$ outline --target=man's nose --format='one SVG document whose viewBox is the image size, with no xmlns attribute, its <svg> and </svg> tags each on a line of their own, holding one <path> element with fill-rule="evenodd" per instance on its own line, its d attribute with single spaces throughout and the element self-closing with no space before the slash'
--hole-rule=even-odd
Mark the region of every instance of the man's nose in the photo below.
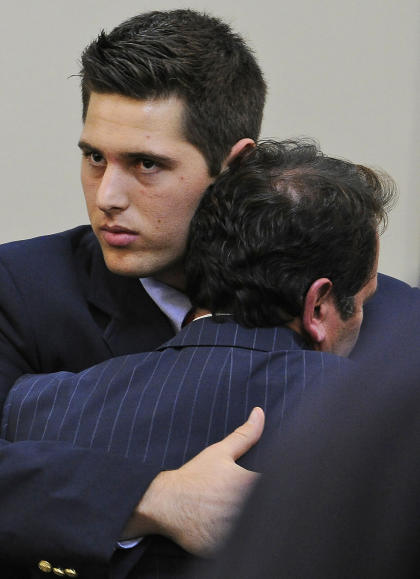
<svg viewBox="0 0 420 579">
<path fill-rule="evenodd" d="M 99 209 L 107 213 L 123 211 L 128 208 L 130 201 L 130 196 L 131 176 L 121 168 L 115 165 L 108 164 L 96 193 L 96 203 Z"/>
</svg>

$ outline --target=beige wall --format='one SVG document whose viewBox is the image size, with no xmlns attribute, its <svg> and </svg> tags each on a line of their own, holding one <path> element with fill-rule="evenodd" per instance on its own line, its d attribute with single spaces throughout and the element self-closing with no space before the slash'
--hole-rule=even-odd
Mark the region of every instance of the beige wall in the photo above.
<svg viewBox="0 0 420 579">
<path fill-rule="evenodd" d="M 228 3 L 224 0 L 196 1 L 83 0 L 39 0 L 35 2 L 17 0 L 2 12 L 0 26 L 0 60 L 1 70 L 0 115 L 2 144 L 0 162 L 2 182 L 1 193 L 0 242 L 58 231 L 87 221 L 79 179 L 79 155 L 76 145 L 80 129 L 80 104 L 77 74 L 80 51 L 103 27 L 109 29 L 127 17 L 144 10 L 189 7 L 206 10 L 225 19 L 251 43 L 265 72 L 270 89 L 262 136 L 279 138 L 303 135 L 316 137 L 326 152 L 387 170 L 399 182 L 400 198 L 382 242 L 381 270 L 416 285 L 420 277 L 420 168 L 420 115 L 418 101 L 420 89 L 420 3 L 416 0 L 301 0 L 286 3 L 278 0 L 246 0 Z"/>
</svg>

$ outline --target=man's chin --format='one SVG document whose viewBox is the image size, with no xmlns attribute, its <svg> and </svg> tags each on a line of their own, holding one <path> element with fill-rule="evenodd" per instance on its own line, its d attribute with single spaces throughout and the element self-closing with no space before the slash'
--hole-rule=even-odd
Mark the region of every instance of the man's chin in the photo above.
<svg viewBox="0 0 420 579">
<path fill-rule="evenodd" d="M 145 268 L 140 264 L 136 263 L 132 260 L 124 258 L 124 256 L 119 257 L 110 256 L 105 254 L 104 259 L 106 266 L 111 272 L 117 275 L 128 277 L 145 277 L 153 274 L 145 273 Z"/>
<path fill-rule="evenodd" d="M 182 291 L 185 286 L 185 278 L 182 265 L 178 264 L 173 266 L 160 267 L 142 262 L 140 264 L 138 260 L 130 259 L 130 256 L 117 256 L 104 254 L 105 263 L 108 269 L 114 274 L 126 277 L 134 277 L 138 278 L 145 277 L 152 277 Z"/>
</svg>

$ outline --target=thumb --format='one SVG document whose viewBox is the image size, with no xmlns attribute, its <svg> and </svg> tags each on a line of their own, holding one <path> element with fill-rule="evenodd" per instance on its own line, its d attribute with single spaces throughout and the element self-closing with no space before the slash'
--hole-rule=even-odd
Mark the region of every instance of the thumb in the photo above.
<svg viewBox="0 0 420 579">
<path fill-rule="evenodd" d="M 264 411 L 259 407 L 255 407 L 250 414 L 247 421 L 238 428 L 219 443 L 225 452 L 232 457 L 234 461 L 235 461 L 248 451 L 253 446 L 257 443 L 263 433 L 265 418 Z"/>
</svg>

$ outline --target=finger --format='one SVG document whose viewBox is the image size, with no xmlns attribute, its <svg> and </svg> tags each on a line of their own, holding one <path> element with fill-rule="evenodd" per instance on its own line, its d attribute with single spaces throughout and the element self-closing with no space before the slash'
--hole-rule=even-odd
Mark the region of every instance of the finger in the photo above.
<svg viewBox="0 0 420 579">
<path fill-rule="evenodd" d="M 259 407 L 255 407 L 252 411 L 247 421 L 238 428 L 219 443 L 225 452 L 232 457 L 235 461 L 249 450 L 261 437 L 264 427 L 265 416 L 263 410 Z"/>
</svg>

